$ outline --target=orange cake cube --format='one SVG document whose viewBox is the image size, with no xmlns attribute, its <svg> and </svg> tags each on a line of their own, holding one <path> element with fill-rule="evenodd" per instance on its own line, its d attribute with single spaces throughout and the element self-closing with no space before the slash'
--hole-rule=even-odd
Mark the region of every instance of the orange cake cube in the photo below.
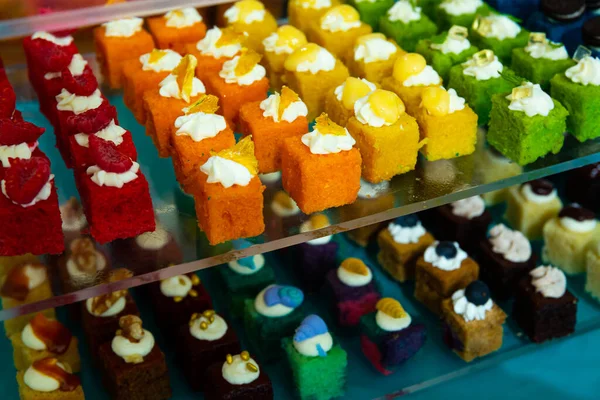
<svg viewBox="0 0 600 400">
<path fill-rule="evenodd" d="M 336 125 L 324 115 L 317 119 L 314 131 L 301 137 L 293 137 L 285 139 L 282 148 L 282 181 L 283 187 L 306 215 L 315 212 L 352 203 L 356 200 L 360 187 L 361 161 L 360 152 L 355 148 L 351 147 L 354 143 L 346 129 Z M 316 135 L 329 136 L 335 136 L 343 142 L 338 142 L 338 148 L 343 147 L 349 149 L 327 154 L 314 154 L 313 150 L 319 152 L 315 145 L 312 149 L 304 143 Z M 331 125 L 336 132 L 329 134 Z M 321 123 L 323 116 L 328 122 Z M 344 133 L 340 135 L 338 129 L 342 129 Z"/>
<path fill-rule="evenodd" d="M 340 4 L 340 0 L 331 0 L 326 4 L 319 4 L 324 6 L 320 8 L 316 8 L 316 2 L 312 0 L 290 0 L 288 4 L 288 13 L 289 23 L 307 34 L 310 26 L 313 21 L 318 21 L 324 13 L 332 7 Z"/>
<path fill-rule="evenodd" d="M 186 55 L 186 46 L 189 44 L 194 44 L 200 40 L 205 36 L 207 28 L 197 10 L 193 8 L 185 8 L 167 12 L 165 15 L 146 19 L 148 27 L 157 47 L 161 49 L 171 49 L 183 55 Z"/>
<path fill-rule="evenodd" d="M 207 161 L 212 152 L 217 152 L 234 146 L 236 142 L 233 131 L 229 128 L 224 117 L 215 113 L 218 107 L 218 99 L 214 96 L 208 95 L 202 97 L 189 109 L 187 114 L 177 118 L 171 129 L 171 139 L 173 164 L 177 180 L 187 193 L 192 193 L 194 184 L 197 180 L 196 176 L 199 172 L 199 167 Z"/>
<path fill-rule="evenodd" d="M 246 46 L 260 53 L 264 52 L 263 40 L 272 33 L 276 31 L 278 26 L 276 20 L 270 12 L 266 10 L 262 2 L 255 0 L 242 0 L 236 2 L 223 13 L 223 18 L 227 26 L 231 27 L 240 32 L 245 32 L 247 36 Z"/>
<path fill-rule="evenodd" d="M 105 80 L 111 88 L 117 89 L 122 87 L 122 82 L 123 66 L 125 61 L 138 58 L 143 54 L 151 52 L 155 46 L 151 35 L 142 28 L 143 20 L 139 18 L 131 18 L 122 20 L 112 21 L 94 29 L 94 41 L 97 59 Z"/>
<path fill-rule="evenodd" d="M 391 39 L 387 39 L 382 33 L 373 33 L 359 37 L 343 58 L 344 63 L 348 68 L 352 76 L 364 78 L 375 83 L 381 83 L 383 79 L 392 75 L 395 60 L 401 55 L 406 53 Z"/>
<path fill-rule="evenodd" d="M 424 57 L 416 53 L 405 53 L 397 58 L 394 64 L 392 76 L 383 79 L 381 85 L 383 89 L 396 93 L 404 103 L 408 114 L 414 116 L 418 113 L 420 106 L 422 93 L 427 87 L 442 86 L 442 80 L 437 72 L 431 66 L 427 65 Z"/>
<path fill-rule="evenodd" d="M 351 117 L 347 126 L 348 130 L 355 140 L 362 156 L 362 177 L 373 184 L 388 180 L 395 176 L 415 169 L 419 149 L 422 145 L 419 139 L 419 128 L 416 120 L 405 112 L 404 106 L 399 98 L 392 92 L 381 90 L 377 90 L 357 101 L 355 108 L 356 117 Z"/>
<path fill-rule="evenodd" d="M 232 148 L 220 151 L 209 158 L 207 162 L 201 166 L 194 192 L 196 210 L 199 226 L 205 233 L 210 243 L 214 245 L 230 240 L 241 238 L 257 236 L 263 232 L 265 228 L 263 216 L 263 192 L 265 187 L 257 176 L 257 163 L 251 138 L 247 136 Z"/>
<path fill-rule="evenodd" d="M 308 118 L 311 121 L 324 111 L 325 103 L 325 98 L 328 92 L 343 83 L 349 75 L 347 68 L 329 52 L 325 49 L 313 43 L 310 43 L 297 50 L 288 57 L 284 63 L 286 84 L 299 95 L 307 106 L 309 111 Z"/>
<path fill-rule="evenodd" d="M 420 127 L 421 139 L 426 139 L 426 143 L 419 151 L 430 161 L 460 157 L 474 152 L 477 140 L 478 116 L 469 106 L 464 104 L 464 99 L 458 96 L 454 89 L 446 90 L 440 87 L 427 88 L 423 93 L 421 106 L 415 116 Z M 450 109 L 451 104 L 461 107 Z"/>
<path fill-rule="evenodd" d="M 353 46 L 356 40 L 361 36 L 371 33 L 372 29 L 370 25 L 360 22 L 360 16 L 357 10 L 349 5 L 338 5 L 326 11 L 318 20 L 314 20 L 307 34 L 309 40 L 327 49 L 335 56 L 339 58 L 344 57 Z M 356 26 L 346 30 L 340 29 L 338 25 L 356 24 Z"/>
<path fill-rule="evenodd" d="M 219 100 L 221 107 L 219 112 L 234 126 L 237 124 L 241 105 L 252 102 L 265 100 L 269 87 L 269 80 L 265 77 L 266 71 L 262 65 L 258 64 L 260 60 L 260 55 L 251 50 L 249 50 L 224 63 L 220 72 L 209 76 L 207 83 L 208 92 L 217 96 Z"/>
<path fill-rule="evenodd" d="M 240 124 L 241 132 L 245 135 L 252 135 L 255 146 L 255 154 L 258 161 L 260 173 L 269 173 L 279 171 L 281 167 L 281 149 L 284 139 L 291 137 L 300 136 L 308 132 L 307 108 L 294 92 L 284 86 L 282 96 L 277 93 L 270 95 L 268 99 L 261 102 L 248 103 L 242 106 L 240 113 Z"/>
<path fill-rule="evenodd" d="M 240 53 L 246 38 L 245 34 L 236 31 L 232 28 L 222 28 L 214 27 L 206 31 L 205 37 L 201 40 L 194 44 L 188 44 L 186 47 L 186 53 L 193 55 L 197 58 L 198 62 L 196 70 L 196 76 L 205 83 L 210 75 L 217 74 L 222 68 L 224 63 Z"/>
<path fill-rule="evenodd" d="M 331 90 L 326 94 L 324 111 L 332 121 L 341 126 L 345 127 L 350 117 L 354 116 L 354 104 L 358 99 L 363 97 L 372 91 L 376 89 L 376 85 L 366 80 L 353 77 L 348 77 L 346 81 L 336 88 Z"/>
<path fill-rule="evenodd" d="M 263 40 L 264 52 L 263 65 L 265 66 L 271 87 L 274 90 L 279 91 L 285 83 L 284 74 L 284 63 L 289 54 L 298 48 L 303 46 L 308 42 L 303 32 L 290 25 L 283 25 Z"/>
<path fill-rule="evenodd" d="M 141 56 L 140 59 L 133 59 L 125 62 L 123 68 L 123 76 L 122 80 L 124 93 L 123 98 L 125 104 L 132 112 L 139 123 L 144 124 L 146 118 L 143 105 L 143 97 L 145 92 L 156 88 L 162 80 L 168 76 L 171 71 L 175 68 L 181 59 L 181 56 L 174 52 L 169 50 L 153 50 L 152 52 Z"/>
</svg>

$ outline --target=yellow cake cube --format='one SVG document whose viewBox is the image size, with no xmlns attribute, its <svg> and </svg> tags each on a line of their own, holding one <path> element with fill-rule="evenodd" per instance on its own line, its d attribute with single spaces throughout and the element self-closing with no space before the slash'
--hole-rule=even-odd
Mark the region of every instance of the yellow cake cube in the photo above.
<svg viewBox="0 0 600 400">
<path fill-rule="evenodd" d="M 415 119 L 406 113 L 401 100 L 391 92 L 379 89 L 357 101 L 355 108 L 356 116 L 349 119 L 347 129 L 356 141 L 363 160 L 362 167 L 362 177 L 370 183 L 377 183 L 390 179 L 394 176 L 413 170 L 416 165 L 418 152 L 423 143 L 419 139 L 419 129 Z"/>
<path fill-rule="evenodd" d="M 350 5 L 340 5 L 332 8 L 324 13 L 318 20 L 314 20 L 307 34 L 309 40 L 324 47 L 337 57 L 342 58 L 352 48 L 356 40 L 361 36 L 371 33 L 372 29 L 370 25 L 361 22 L 359 12 Z"/>
<path fill-rule="evenodd" d="M 375 83 L 380 83 L 383 79 L 392 75 L 394 63 L 399 56 L 406 53 L 391 39 L 387 39 L 382 33 L 374 33 L 360 36 L 342 59 L 348 68 L 352 76 L 364 78 Z"/>
<path fill-rule="evenodd" d="M 544 200 L 540 198 L 541 202 L 537 201 L 537 197 L 531 195 L 531 183 L 525 183 L 527 184 L 514 186 L 509 189 L 506 197 L 507 205 L 506 213 L 504 217 L 514 229 L 521 231 L 529 240 L 535 240 L 542 237 L 543 228 L 547 221 L 557 216 L 562 208 L 562 202 L 555 192 Z"/>
<path fill-rule="evenodd" d="M 310 43 L 298 49 L 287 58 L 284 64 L 285 72 L 285 79 L 289 87 L 297 93 L 307 106 L 309 112 L 307 117 L 309 121 L 314 119 L 323 112 L 325 104 L 325 98 L 328 92 L 344 82 L 349 75 L 349 72 L 342 62 L 338 60 L 330 53 L 325 49 L 313 43 Z"/>
<path fill-rule="evenodd" d="M 263 40 L 264 51 L 263 64 L 267 72 L 271 88 L 276 91 L 280 91 L 284 83 L 284 63 L 289 54 L 298 48 L 303 46 L 308 42 L 303 32 L 290 25 L 284 25 Z"/>
<path fill-rule="evenodd" d="M 594 298 L 600 299 L 600 238 L 590 245 L 587 251 L 586 260 L 586 289 Z"/>
<path fill-rule="evenodd" d="M 415 117 L 419 125 L 421 141 L 426 139 L 426 143 L 420 150 L 427 160 L 432 161 L 443 159 L 449 159 L 471 154 L 475 151 L 475 145 L 477 141 L 478 117 L 469 106 L 464 104 L 464 99 L 458 96 L 453 88 L 448 91 L 440 87 L 431 87 L 423 91 L 421 104 Z M 453 103 L 458 104 L 457 108 L 450 108 Z M 459 109 L 460 105 L 464 108 Z"/>
<path fill-rule="evenodd" d="M 242 0 L 235 3 L 224 12 L 223 17 L 227 24 L 236 30 L 247 34 L 246 46 L 260 53 L 264 52 L 263 40 L 273 32 L 277 31 L 277 22 L 271 13 L 265 9 L 264 4 L 256 0 Z"/>
<path fill-rule="evenodd" d="M 340 0 L 290 0 L 288 4 L 288 15 L 289 23 L 305 33 L 307 33 L 312 21 L 318 21 L 324 13 L 334 6 L 340 4 Z"/>
<path fill-rule="evenodd" d="M 325 113 L 327 113 L 330 119 L 339 125 L 345 127 L 350 117 L 354 116 L 354 105 L 357 100 L 365 96 L 372 91 L 376 89 L 376 85 L 364 79 L 348 77 L 345 82 L 328 92 L 325 99 Z"/>
</svg>

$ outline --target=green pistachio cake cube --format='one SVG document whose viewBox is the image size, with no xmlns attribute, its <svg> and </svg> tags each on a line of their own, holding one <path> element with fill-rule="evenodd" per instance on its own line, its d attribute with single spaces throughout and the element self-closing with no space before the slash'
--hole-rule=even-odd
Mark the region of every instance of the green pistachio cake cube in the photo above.
<svg viewBox="0 0 600 400">
<path fill-rule="evenodd" d="M 444 0 L 416 0 L 416 4 L 420 7 L 422 8 L 423 13 L 424 13 L 431 19 L 435 21 L 436 12 L 439 5 Z"/>
<path fill-rule="evenodd" d="M 515 48 L 523 48 L 528 44 L 530 32 L 521 27 L 508 16 L 496 14 L 492 14 L 484 17 L 478 18 L 471 30 L 471 41 L 480 48 L 493 50 L 494 52 L 505 65 L 509 65 L 512 57 L 512 50 Z"/>
<path fill-rule="evenodd" d="M 369 25 L 373 28 L 373 31 L 378 31 L 379 27 L 379 21 L 393 5 L 395 0 L 350 0 L 347 2 L 359 12 L 361 21 Z"/>
<path fill-rule="evenodd" d="M 520 76 L 534 83 L 539 83 L 544 90 L 550 88 L 550 81 L 556 74 L 563 73 L 569 68 L 576 64 L 575 62 L 567 56 L 567 58 L 554 60 L 546 58 L 535 58 L 524 48 L 515 48 L 512 53 L 512 58 L 511 69 Z"/>
<path fill-rule="evenodd" d="M 438 30 L 436 24 L 432 21 L 408 0 L 400 0 L 383 16 L 380 18 L 379 31 L 389 37 L 394 39 L 401 48 L 408 52 L 413 52 L 419 40 L 430 37 L 436 34 Z M 410 19 L 420 15 L 420 19 Z"/>
</svg>

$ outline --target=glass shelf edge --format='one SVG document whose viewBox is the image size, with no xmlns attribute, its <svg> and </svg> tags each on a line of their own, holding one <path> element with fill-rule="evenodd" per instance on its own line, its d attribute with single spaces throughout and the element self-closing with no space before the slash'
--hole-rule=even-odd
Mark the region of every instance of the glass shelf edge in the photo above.
<svg viewBox="0 0 600 400">
<path fill-rule="evenodd" d="M 508 187 L 559 173 L 600 161 L 600 152 L 574 159 L 509 178 L 456 191 L 433 198 L 393 208 L 371 215 L 343 222 L 318 230 L 299 234 L 252 246 L 242 250 L 232 250 L 225 253 L 185 263 L 132 277 L 122 281 L 90 287 L 73 292 L 56 296 L 48 299 L 7 309 L 0 310 L 0 321 L 43 310 L 48 308 L 61 306 L 84 300 L 88 298 L 118 290 L 127 289 L 175 276 L 213 267 L 238 259 L 269 252 L 300 244 L 310 240 L 343 232 L 392 219 L 405 215 L 444 205 L 465 198 Z"/>
<path fill-rule="evenodd" d="M 115 4 L 108 6 L 96 6 L 70 10 L 61 11 L 49 14 L 31 16 L 0 21 L 0 40 L 16 39 L 30 35 L 37 31 L 57 31 L 92 26 L 115 19 L 137 16 L 144 17 L 162 13 L 178 7 L 204 7 L 226 3 L 227 0 L 145 0 Z"/>
</svg>

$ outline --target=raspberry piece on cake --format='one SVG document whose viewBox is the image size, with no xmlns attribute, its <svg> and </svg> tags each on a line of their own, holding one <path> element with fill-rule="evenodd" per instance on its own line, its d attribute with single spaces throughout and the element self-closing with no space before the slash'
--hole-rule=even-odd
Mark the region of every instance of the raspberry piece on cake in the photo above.
<svg viewBox="0 0 600 400">
<path fill-rule="evenodd" d="M 34 156 L 45 158 L 47 157 L 38 149 L 38 139 L 44 133 L 45 129 L 36 126 L 28 122 L 22 120 L 11 118 L 0 118 L 0 180 L 3 176 L 4 170 L 10 167 L 10 159 L 28 159 Z"/>
<path fill-rule="evenodd" d="M 0 233 L 0 255 L 5 256 L 19 255 L 24 253 L 43 254 L 60 254 L 64 249 L 64 244 L 58 200 L 54 182 L 54 176 L 50 172 L 50 162 L 44 157 L 32 157 L 28 159 L 9 158 L 10 167 L 4 171 L 0 184 L 2 193 L 0 197 L 0 224 L 3 228 Z"/>
<path fill-rule="evenodd" d="M 13 114 L 15 110 L 16 104 L 16 95 L 9 81 L 7 80 L 5 74 L 0 81 L 0 118 L 10 118 Z M 4 70 L 2 69 L 2 70 L 4 74 Z"/>
<path fill-rule="evenodd" d="M 155 229 L 154 213 L 147 180 L 139 169 L 139 164 L 126 155 L 120 152 L 119 148 L 113 143 L 93 135 L 89 136 L 90 156 L 92 163 L 87 169 L 83 168 L 76 172 L 76 182 L 90 227 L 90 231 L 95 240 L 101 243 L 105 243 L 121 238 L 129 238 Z"/>
</svg>

